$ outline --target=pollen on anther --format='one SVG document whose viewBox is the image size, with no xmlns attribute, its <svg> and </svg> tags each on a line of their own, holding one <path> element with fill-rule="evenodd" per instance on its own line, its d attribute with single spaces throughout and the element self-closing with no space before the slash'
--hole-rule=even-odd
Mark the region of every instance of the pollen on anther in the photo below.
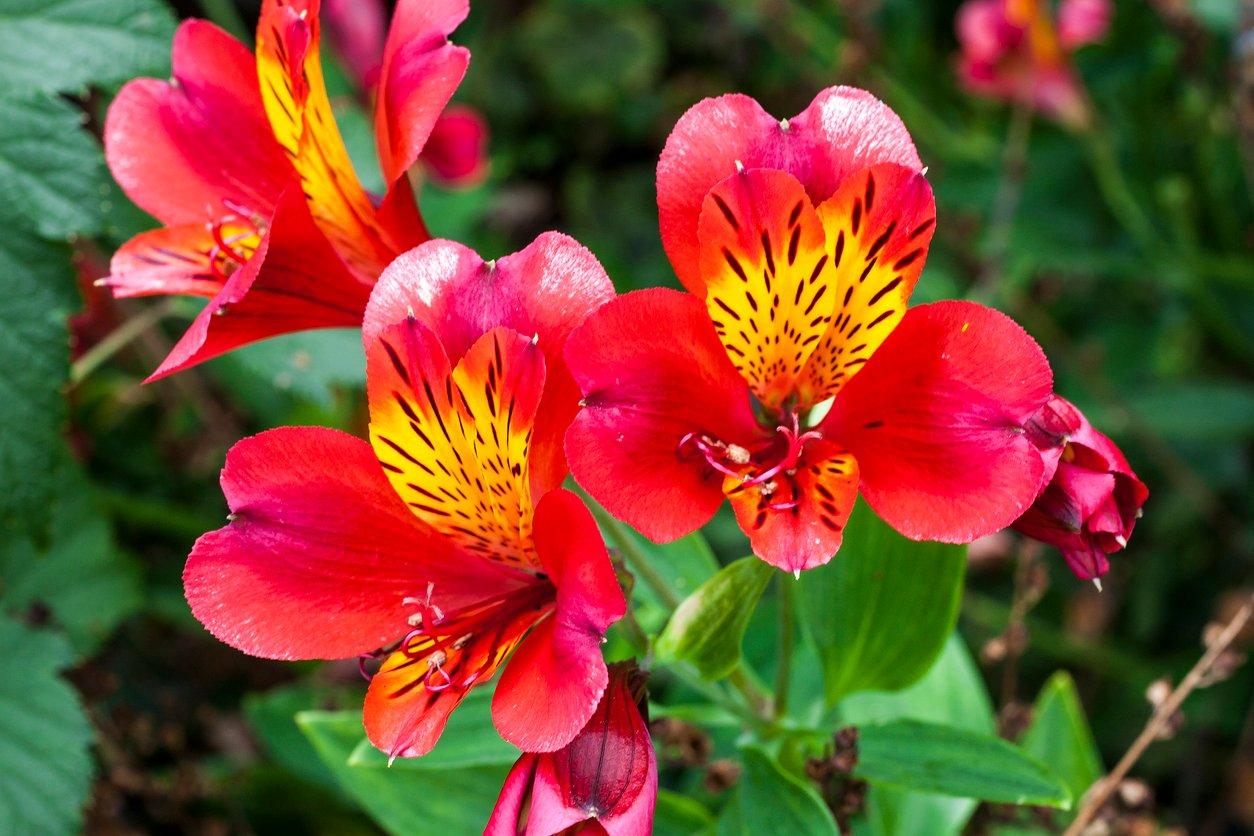
<svg viewBox="0 0 1254 836">
<path fill-rule="evenodd" d="M 740 160 L 738 158 L 735 162 L 736 171 L 739 173 L 743 173 L 745 169 L 744 163 Z"/>
<path fill-rule="evenodd" d="M 779 124 L 782 131 L 787 131 L 790 129 L 790 124 L 789 120 L 785 118 L 786 119 L 781 119 Z"/>
</svg>

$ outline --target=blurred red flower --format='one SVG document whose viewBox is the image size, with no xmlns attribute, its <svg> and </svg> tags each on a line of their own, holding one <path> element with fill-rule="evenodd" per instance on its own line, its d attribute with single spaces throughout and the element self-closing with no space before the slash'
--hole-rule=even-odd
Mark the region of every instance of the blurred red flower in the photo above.
<svg viewBox="0 0 1254 836">
<path fill-rule="evenodd" d="M 358 325 L 371 287 L 392 258 L 428 238 L 405 173 L 420 154 L 467 66 L 469 52 L 446 39 L 467 14 L 466 0 L 400 0 L 380 68 L 375 124 L 377 145 L 388 193 L 379 201 L 359 184 L 333 117 L 319 62 L 319 0 L 265 0 L 261 11 L 255 60 L 245 47 L 206 21 L 184 22 L 173 40 L 173 80 L 141 79 L 127 83 L 110 108 L 105 127 L 105 155 L 114 177 L 130 197 L 165 226 L 136 236 L 116 253 L 106 283 L 117 296 L 183 294 L 207 297 L 210 301 L 153 376 L 159 378 L 257 339 L 309 328 Z"/>
<path fill-rule="evenodd" d="M 330 40 L 352 80 L 366 99 L 373 95 L 380 76 L 385 48 L 386 8 L 382 0 L 324 0 L 324 15 Z M 487 171 L 488 130 L 486 121 L 477 110 L 464 104 L 447 107 L 438 118 L 419 158 L 440 181 L 450 186 L 470 186 L 481 182 Z"/>
<path fill-rule="evenodd" d="M 657 793 L 657 770 L 655 754 L 641 707 L 645 701 L 643 678 L 633 663 L 618 663 L 610 667 L 610 682 L 593 716 L 570 744 L 552 753 L 522 755 L 509 773 L 484 836 L 543 836 L 571 832 L 617 836 L 646 836 L 651 833 Z"/>
<path fill-rule="evenodd" d="M 1091 118 L 1083 87 L 1069 58 L 1078 47 L 1101 40 L 1108 30 L 1113 11 L 1109 0 L 1063 0 L 1059 5 L 1055 23 L 1047 0 L 968 0 L 959 10 L 955 27 L 961 48 L 958 67 L 960 82 L 974 94 L 1006 101 L 1016 101 L 1076 129 L 1085 127 Z"/>
<path fill-rule="evenodd" d="M 230 451 L 221 481 L 231 510 L 230 524 L 199 539 L 184 569 L 185 592 L 194 614 L 217 638 L 249 654 L 284 659 L 371 657 L 382 660 L 367 692 L 364 722 L 370 740 L 393 757 L 422 755 L 433 747 L 451 712 L 471 688 L 488 680 L 510 658 L 496 688 L 492 716 L 503 737 L 526 751 L 552 751 L 568 744 L 592 715 L 608 680 L 599 645 L 608 626 L 623 615 L 625 603 L 595 522 L 578 497 L 558 487 L 564 473 L 558 441 L 578 397 L 559 360 L 548 375 L 545 350 L 558 357 L 571 325 L 612 292 L 608 279 L 589 253 L 562 235 L 548 235 L 514 256 L 487 264 L 461 245 L 435 240 L 411 253 L 377 287 L 367 317 L 365 336 L 371 443 L 330 429 L 284 427 L 241 441 Z"/>
<path fill-rule="evenodd" d="M 1085 580 L 1098 579 L 1110 569 L 1107 555 L 1125 548 L 1148 495 L 1148 489 L 1137 477 L 1116 445 L 1092 427 L 1085 416 L 1068 401 L 1056 396 L 1045 406 L 1037 422 L 1046 432 L 1060 436 L 1064 447 L 1053 477 L 1028 511 L 1014 523 L 1014 528 L 1033 538 L 1057 547 L 1075 576 Z"/>
<path fill-rule="evenodd" d="M 657 168 L 662 241 L 687 294 L 661 289 L 634 292 L 605 305 L 571 336 L 565 356 L 584 393 L 584 406 L 567 435 L 567 453 L 576 479 L 612 513 L 656 540 L 670 540 L 701 527 L 727 497 L 757 556 L 794 573 L 824 563 L 837 551 L 858 490 L 887 522 L 909 537 L 964 543 L 1009 525 L 1036 497 L 1050 463 L 1023 427 L 1050 397 L 1053 376 L 1039 347 L 1021 328 L 997 311 L 964 301 L 906 307 L 922 268 L 935 224 L 935 205 L 913 143 L 897 115 L 865 91 L 832 87 L 795 118 L 777 122 L 748 96 L 726 96 L 697 103 L 675 126 Z"/>
</svg>

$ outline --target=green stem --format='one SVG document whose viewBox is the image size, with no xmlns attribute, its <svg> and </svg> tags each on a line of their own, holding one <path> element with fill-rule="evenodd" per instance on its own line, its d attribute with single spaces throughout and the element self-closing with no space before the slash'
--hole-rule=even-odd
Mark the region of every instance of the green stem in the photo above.
<svg viewBox="0 0 1254 836">
<path fill-rule="evenodd" d="M 1003 153 L 999 184 L 988 226 L 985 265 L 978 280 L 978 289 L 982 294 L 995 295 L 1001 284 L 1015 216 L 1018 206 L 1026 173 L 1033 112 L 1030 105 L 1016 103 L 1012 110 Z"/>
<path fill-rule="evenodd" d="M 206 17 L 214 23 L 246 44 L 251 45 L 253 40 L 252 34 L 235 4 L 233 0 L 200 0 L 200 5 Z"/>
<path fill-rule="evenodd" d="M 777 666 L 774 691 L 774 716 L 777 720 L 783 718 L 787 713 L 790 693 L 791 665 L 794 650 L 795 628 L 793 585 L 786 573 L 778 572 L 777 577 L 778 615 L 778 635 Z"/>
<path fill-rule="evenodd" d="M 173 300 L 169 299 L 155 304 L 124 322 L 84 353 L 71 365 L 69 377 L 71 386 L 80 383 L 116 354 L 171 312 L 174 304 Z"/>
<path fill-rule="evenodd" d="M 1152 224 L 1133 193 L 1122 171 L 1115 148 L 1108 135 L 1100 129 L 1095 129 L 1085 134 L 1089 162 L 1101 193 L 1108 207 L 1116 219 L 1131 236 L 1144 254 L 1149 255 L 1157 251 L 1160 245 Z"/>
<path fill-rule="evenodd" d="M 742 662 L 727 676 L 727 682 L 735 691 L 739 693 L 759 721 L 770 721 L 772 716 L 772 697 L 750 674 Z"/>
<path fill-rule="evenodd" d="M 627 527 L 594 502 L 588 502 L 589 506 L 599 525 L 615 544 L 628 567 L 636 576 L 644 580 L 659 598 L 667 609 L 672 611 L 680 604 L 681 599 L 663 575 L 654 567 L 646 554 L 640 547 Z"/>
</svg>

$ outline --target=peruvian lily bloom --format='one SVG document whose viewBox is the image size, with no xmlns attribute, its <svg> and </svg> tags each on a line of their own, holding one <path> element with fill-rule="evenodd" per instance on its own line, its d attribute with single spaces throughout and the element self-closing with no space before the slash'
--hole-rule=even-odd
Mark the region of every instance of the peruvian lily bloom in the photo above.
<svg viewBox="0 0 1254 836">
<path fill-rule="evenodd" d="M 1043 451 L 1024 425 L 1051 396 L 1052 374 L 1040 348 L 1020 327 L 996 311 L 968 302 L 945 302 L 906 309 L 923 265 L 935 221 L 934 201 L 910 137 L 895 113 L 863 91 L 832 87 L 794 119 L 777 121 L 746 96 L 727 96 L 698 103 L 677 123 L 658 165 L 658 200 L 665 248 L 688 294 L 659 288 L 631 293 L 600 308 L 569 338 L 565 357 L 584 393 L 584 407 L 567 433 L 566 450 L 574 476 L 604 507 L 654 540 L 670 540 L 699 528 L 728 499 L 757 556 L 793 573 L 824 563 L 835 553 L 859 490 L 884 520 L 911 538 L 965 543 L 1011 524 L 1033 501 L 1059 452 Z"/>
<path fill-rule="evenodd" d="M 385 47 L 387 12 L 383 0 L 324 0 L 324 17 L 331 42 L 355 85 L 367 97 L 373 94 L 380 78 Z M 488 125 L 478 110 L 464 105 L 448 106 L 438 118 L 423 149 L 420 160 L 441 182 L 451 186 L 469 186 L 480 182 L 487 173 Z"/>
<path fill-rule="evenodd" d="M 104 132 L 106 158 L 114 176 L 128 196 L 165 226 L 136 236 L 115 253 L 107 283 L 116 296 L 183 294 L 209 298 L 207 305 L 150 380 L 162 377 L 250 342 L 283 333 L 321 327 L 358 326 L 373 283 L 392 258 L 429 238 L 404 173 L 416 160 L 466 69 L 469 53 L 446 39 L 467 13 L 466 0 L 400 0 L 381 64 L 375 123 L 377 146 L 388 193 L 378 200 L 359 183 L 332 114 L 319 59 L 319 0 L 264 0 L 258 28 L 256 56 L 209 22 L 186 21 L 174 36 L 172 80 L 138 79 L 125 86 L 109 109 Z"/>
<path fill-rule="evenodd" d="M 1055 24 L 1048 0 L 967 0 L 958 13 L 955 26 L 960 44 L 959 75 L 962 84 L 974 94 L 1006 101 L 1016 101 L 1074 128 L 1085 128 L 1090 120 L 1089 107 L 1083 88 L 1070 60 L 1070 54 L 1080 47 L 1104 38 L 1113 12 L 1109 0 L 1061 0 Z"/>
<path fill-rule="evenodd" d="M 509 772 L 484 836 L 543 836 L 571 832 L 617 836 L 647 836 L 651 833 L 657 793 L 657 763 L 642 708 L 645 704 L 644 679 L 633 663 L 618 663 L 610 667 L 610 682 L 592 718 L 568 745 L 553 753 L 524 753 Z"/>
<path fill-rule="evenodd" d="M 1146 486 L 1139 480 L 1118 448 L 1110 439 L 1093 428 L 1083 414 L 1064 398 L 1054 396 L 1043 411 L 1037 423 L 1044 431 L 1061 437 L 1062 454 L 1052 478 L 1028 511 L 1014 523 L 1014 528 L 1027 536 L 1058 547 L 1071 570 L 1079 579 L 1097 581 L 1110 569 L 1107 555 L 1125 548 L 1149 493 Z"/>
<path fill-rule="evenodd" d="M 561 236 L 551 236 L 492 266 L 450 242 L 428 242 L 422 264 L 412 258 L 377 286 L 365 334 L 371 442 L 321 428 L 281 428 L 241 441 L 230 451 L 222 477 L 231 522 L 197 541 L 184 570 L 185 592 L 194 614 L 217 638 L 249 654 L 280 659 L 364 658 L 381 662 L 366 695 L 364 722 L 370 741 L 394 758 L 429 752 L 454 708 L 471 688 L 487 682 L 504 665 L 493 700 L 493 720 L 504 738 L 528 752 L 554 751 L 569 743 L 592 716 L 609 679 L 599 648 L 607 627 L 623 615 L 625 603 L 594 520 L 576 495 L 550 486 L 560 480 L 559 431 L 545 425 L 573 411 L 573 384 L 549 385 L 544 344 L 560 349 L 571 315 L 609 291 L 608 280 L 582 248 Z M 522 334 L 506 323 L 470 334 L 484 318 L 527 326 Z M 567 300 L 566 314 L 547 313 L 557 296 Z M 385 324 L 383 316 L 394 306 L 405 306 L 401 317 Z M 567 403 L 545 406 L 564 391 Z M 424 324 L 442 322 L 440 334 Z"/>
</svg>

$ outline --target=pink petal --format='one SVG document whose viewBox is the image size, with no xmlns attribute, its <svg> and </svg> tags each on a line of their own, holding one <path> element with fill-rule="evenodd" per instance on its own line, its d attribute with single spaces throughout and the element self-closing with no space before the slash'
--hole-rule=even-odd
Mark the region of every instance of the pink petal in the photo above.
<svg viewBox="0 0 1254 836">
<path fill-rule="evenodd" d="M 437 121 L 422 152 L 422 159 L 441 181 L 456 186 L 469 186 L 482 179 L 487 167 L 487 156 L 488 128 L 485 120 L 475 109 L 463 106 L 449 106 Z"/>
<path fill-rule="evenodd" d="M 210 23 L 191 19 L 180 26 L 173 41 L 173 82 L 139 78 L 125 85 L 108 110 L 104 131 L 105 156 L 114 178 L 131 199 L 166 225 L 203 222 L 240 209 L 263 217 L 271 215 L 279 196 L 295 179 L 295 173 L 275 139 L 263 109 L 253 57 L 244 46 Z"/>
<path fill-rule="evenodd" d="M 916 170 L 923 167 L 907 130 L 894 112 L 868 92 L 851 87 L 832 87 L 820 92 L 806 109 L 783 125 L 749 97 L 736 94 L 700 101 L 682 116 L 668 138 L 657 167 L 657 187 L 660 227 L 664 247 L 681 282 L 696 294 L 702 295 L 697 230 L 702 201 L 715 185 L 736 171 L 737 160 L 746 168 L 773 168 L 787 171 L 803 183 L 814 206 L 829 198 L 850 175 L 875 163 L 894 162 Z"/>
<path fill-rule="evenodd" d="M 751 410 L 748 386 L 732 366 L 701 301 L 690 294 L 660 288 L 633 292 L 604 305 L 567 341 L 566 360 L 584 395 L 584 406 L 566 434 L 566 453 L 576 480 L 608 511 L 656 541 L 669 541 L 695 530 L 708 521 L 723 502 L 722 475 L 704 465 L 699 456 L 680 456 L 680 443 L 691 433 L 706 433 L 725 442 L 743 443 L 760 433 Z"/>
<path fill-rule="evenodd" d="M 567 235 L 551 232 L 542 234 L 522 250 L 487 264 L 473 250 L 449 240 L 430 241 L 402 255 L 384 272 L 371 295 L 363 326 L 366 343 L 383 329 L 411 314 L 436 333 L 454 362 L 486 331 L 502 325 L 526 335 L 538 335 L 538 345 L 544 352 L 548 377 L 536 428 L 532 472 L 539 493 L 559 485 L 567 470 L 560 441 L 577 408 L 578 390 L 567 369 L 562 352 L 569 335 L 592 311 L 615 296 L 612 282 L 592 253 Z"/>
<path fill-rule="evenodd" d="M 1013 321 L 997 311 L 968 302 L 942 302 L 913 308 L 858 374 L 841 390 L 823 426 L 827 435 L 853 452 L 861 471 L 863 495 L 884 520 L 910 538 L 966 543 L 1010 525 L 1030 504 L 1039 490 L 1046 465 L 1024 426 L 1051 396 L 1052 375 L 1041 348 Z"/>
<path fill-rule="evenodd" d="M 375 129 L 379 154 L 385 181 L 393 184 L 418 158 L 437 121 L 465 74 L 470 57 L 469 50 L 449 43 L 447 38 L 468 14 L 468 0 L 400 0 L 395 10 L 385 47 L 377 94 Z"/>
<path fill-rule="evenodd" d="M 538 759 L 537 755 L 524 753 L 515 763 L 505 778 L 500 794 L 484 831 L 484 836 L 518 836 L 520 822 L 524 821 L 524 805 L 528 805 Z M 527 815 L 528 820 L 535 815 L 528 807 Z"/>
</svg>

